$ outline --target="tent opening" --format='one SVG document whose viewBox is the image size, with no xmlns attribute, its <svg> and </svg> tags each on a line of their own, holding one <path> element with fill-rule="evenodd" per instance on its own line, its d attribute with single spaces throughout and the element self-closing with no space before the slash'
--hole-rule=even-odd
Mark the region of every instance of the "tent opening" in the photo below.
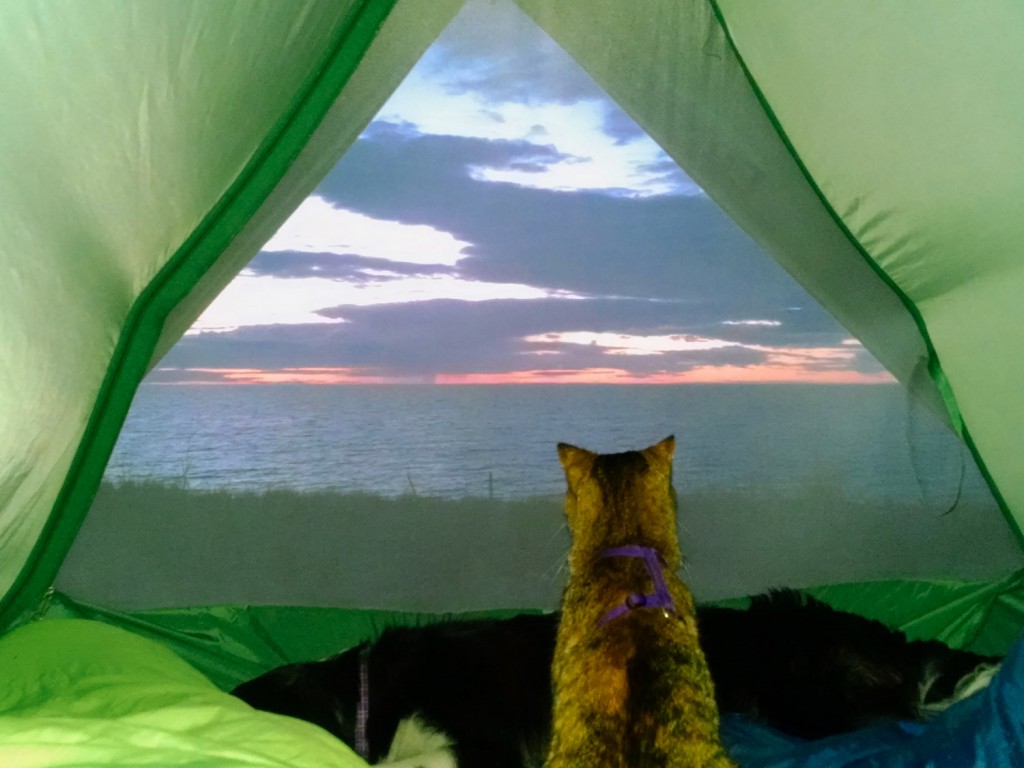
<svg viewBox="0 0 1024 768">
<path fill-rule="evenodd" d="M 608 452 L 639 447 L 674 432 L 680 445 L 676 473 L 688 580 L 700 600 L 731 598 L 779 586 L 801 587 L 889 578 L 996 579 L 1022 565 L 1021 553 L 969 453 L 933 410 L 912 400 L 875 358 L 726 214 L 620 106 L 514 4 L 471 3 L 463 9 L 332 170 L 143 382 L 108 467 L 104 484 L 56 585 L 82 601 L 123 609 L 231 604 L 333 606 L 431 612 L 556 607 L 567 540 L 560 509 L 564 484 L 553 447 L 561 440 Z"/>
</svg>

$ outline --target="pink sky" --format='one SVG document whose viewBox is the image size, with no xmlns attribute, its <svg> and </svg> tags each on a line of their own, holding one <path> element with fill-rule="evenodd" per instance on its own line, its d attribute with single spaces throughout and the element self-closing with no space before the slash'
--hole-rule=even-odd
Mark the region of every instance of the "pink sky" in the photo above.
<svg viewBox="0 0 1024 768">
<path fill-rule="evenodd" d="M 400 377 L 383 375 L 376 371 L 364 368 L 324 367 L 290 368 L 277 370 L 224 368 L 162 369 L 165 373 L 174 370 L 173 380 L 160 383 L 204 385 L 240 385 L 297 383 L 315 385 L 380 385 L 403 384 L 468 385 L 547 384 L 608 384 L 653 385 L 753 383 L 858 384 L 892 383 L 896 380 L 886 372 L 868 373 L 846 370 L 823 370 L 794 364 L 762 364 L 749 366 L 702 366 L 684 371 L 668 371 L 646 375 L 638 375 L 620 368 L 554 369 L 519 370 L 495 373 L 442 373 L 429 378 Z"/>
<path fill-rule="evenodd" d="M 711 263 L 737 265 L 750 256 L 748 242 L 709 228 L 727 245 L 713 258 L 702 252 L 708 212 L 702 190 L 513 4 L 481 0 L 466 5 L 473 22 L 453 25 L 397 89 L 353 151 L 369 159 L 311 194 L 264 245 L 261 255 L 226 288 L 190 329 L 187 350 L 151 380 L 161 383 L 231 385 L 289 383 L 333 385 L 430 383 L 443 385 L 490 384 L 880 383 L 894 381 L 885 371 L 858 372 L 869 353 L 830 321 L 807 319 L 813 299 L 789 288 L 793 280 L 783 272 L 707 266 Z M 584 246 L 587 261 L 569 258 L 579 243 L 588 243 L 593 220 L 572 215 L 546 219 L 541 242 L 508 234 L 536 226 L 538 209 L 561 205 L 568 211 L 618 212 L 602 243 Z M 486 345 L 456 326 L 429 336 L 453 301 L 507 314 L 508 324 L 481 323 L 494 342 Z M 659 199 L 675 200 L 672 211 L 702 210 L 699 227 L 656 238 L 629 223 L 650 215 Z M 449 194 L 452 203 L 433 208 L 399 195 L 390 207 L 360 194 L 390 174 L 428 195 Z M 777 295 L 778 306 L 752 301 L 757 310 L 723 309 L 689 286 L 720 284 L 722 292 Z M 667 252 L 658 244 L 671 243 L 672 257 L 698 253 L 670 278 L 658 268 L 639 280 L 644 257 L 659 265 Z M 374 307 L 405 313 L 402 332 L 372 329 Z M 551 242 L 567 243 L 548 257 L 567 261 L 563 272 L 546 273 L 543 258 L 526 259 Z M 481 78 L 480 28 L 492 30 L 487 60 L 493 76 Z M 602 308 L 600 318 L 553 308 L 589 301 Z M 507 84 L 519 83 L 535 94 L 528 104 L 508 96 Z M 488 272 L 480 263 L 516 262 L 520 251 L 527 266 Z M 527 322 L 508 305 L 531 301 L 539 313 Z M 219 358 L 203 349 L 231 350 L 234 343 L 245 347 L 245 355 Z M 475 205 L 497 191 L 514 205 Z M 543 52 L 544 80 L 536 81 L 535 58 Z M 235 341 L 255 327 L 259 343 Z M 218 367 L 222 360 L 254 365 L 247 369 Z M 450 213 L 463 205 L 474 213 L 466 219 Z M 636 250 L 636 260 L 625 264 L 618 255 Z M 535 317 L 549 317 L 550 329 L 539 326 Z M 498 147 L 493 163 L 481 161 Z M 352 352 L 373 347 L 374 355 Z M 666 295 L 666 282 L 679 289 Z"/>
<path fill-rule="evenodd" d="M 691 384 L 764 383 L 865 384 L 888 383 L 895 381 L 887 372 L 869 374 L 845 370 L 816 370 L 800 366 L 763 364 L 751 366 L 702 366 L 684 371 L 669 371 L 647 375 L 637 375 L 622 369 L 542 370 L 513 371 L 504 373 L 439 374 L 434 383 L 448 385 L 473 384 L 528 384 L 532 383 L 585 384 L 636 384 L 659 385 Z"/>
</svg>

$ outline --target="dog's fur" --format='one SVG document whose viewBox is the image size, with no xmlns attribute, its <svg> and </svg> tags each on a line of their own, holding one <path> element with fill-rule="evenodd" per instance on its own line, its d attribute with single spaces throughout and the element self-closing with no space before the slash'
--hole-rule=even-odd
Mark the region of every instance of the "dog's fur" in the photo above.
<svg viewBox="0 0 1024 768">
<path fill-rule="evenodd" d="M 889 720 L 919 721 L 948 707 L 956 698 L 958 684 L 978 669 L 996 663 L 996 659 L 950 648 L 938 641 L 908 641 L 902 633 L 852 613 L 837 611 L 824 603 L 794 591 L 780 590 L 754 598 L 747 612 L 708 607 L 701 610 L 701 631 L 722 712 L 742 713 L 797 737 L 816 739 Z"/>
<path fill-rule="evenodd" d="M 299 718 L 323 727 L 354 748 L 360 698 L 365 701 L 365 759 L 405 766 L 443 765 L 464 768 L 521 768 L 544 765 L 552 740 L 552 671 L 571 711 L 558 726 L 561 731 L 576 729 L 582 740 L 601 738 L 578 705 L 610 697 L 609 708 L 624 703 L 614 690 L 582 675 L 583 689 L 572 692 L 563 684 L 577 654 L 612 667 L 633 654 L 646 660 L 669 657 L 668 669 L 682 659 L 688 701 L 698 701 L 696 718 L 663 696 L 618 714 L 654 722 L 661 716 L 702 724 L 695 741 L 706 746 L 707 765 L 729 765 L 717 743 L 715 710 L 744 715 L 784 732 L 805 738 L 818 738 L 889 720 L 921 720 L 940 711 L 980 680 L 987 680 L 997 659 L 949 648 L 938 642 L 908 641 L 902 633 L 793 591 L 778 590 L 754 598 L 749 608 L 697 607 L 695 615 L 703 658 L 695 644 L 692 598 L 674 575 L 680 564 L 674 521 L 634 526 L 626 519 L 571 520 L 579 498 L 566 503 L 575 535 L 563 628 L 579 647 L 563 649 L 555 660 L 558 614 L 523 614 L 506 620 L 472 621 L 385 630 L 375 642 L 367 642 L 326 659 L 281 667 L 239 686 L 232 692 L 259 709 Z M 600 573 L 591 572 L 597 551 L 629 543 L 658 547 L 667 562 L 666 578 L 679 612 L 669 620 L 677 627 L 669 649 L 655 624 L 667 621 L 655 611 L 639 610 L 607 627 L 620 647 L 609 649 L 590 636 L 610 603 L 649 587 L 639 563 L 603 562 Z M 611 459 L 617 469 L 597 472 L 597 482 L 584 483 L 570 473 L 590 474 L 597 456 L 568 447 L 563 459 L 572 496 L 591 495 L 581 503 L 600 509 L 609 494 L 614 497 L 624 456 L 660 462 L 636 452 Z M 432 761 L 403 743 L 425 733 Z M 654 764 L 635 750 L 621 760 L 598 764 Z M 554 758 L 572 768 L 591 764 L 572 752 Z M 669 483 L 665 467 L 653 480 L 662 483 L 658 505 L 664 506 Z M 664 675 L 641 663 L 651 677 L 644 689 L 654 691 Z M 671 443 L 646 450 L 671 455 Z M 636 510 L 637 500 L 623 497 L 621 507 Z M 571 594 L 572 579 L 584 585 L 583 594 Z M 627 581 L 600 585 L 609 574 Z M 554 706 L 556 719 L 566 711 L 564 702 Z M 606 741 L 623 731 L 616 722 Z M 570 469 L 580 458 L 587 467 Z M 581 526 L 590 533 L 580 542 Z M 641 638 L 627 619 L 639 625 Z"/>
<path fill-rule="evenodd" d="M 671 482 L 674 439 L 670 437 L 644 450 L 613 454 L 598 454 L 563 443 L 557 449 L 567 479 L 566 516 L 573 538 L 569 556 L 569 576 L 563 600 L 552 671 L 554 700 L 548 768 L 627 768 L 634 766 L 673 768 L 735 768 L 722 747 L 713 684 L 699 641 L 694 603 L 690 591 L 676 575 L 682 564 L 676 524 L 676 504 Z"/>
<path fill-rule="evenodd" d="M 374 644 L 364 644 L 327 660 L 284 666 L 240 686 L 233 692 L 255 707 L 314 722 L 354 747 L 356 714 L 360 693 L 360 656 L 366 652 L 369 713 L 366 730 L 369 763 L 377 763 L 387 756 L 400 723 L 413 718 L 450 738 L 459 768 L 509 768 L 542 763 L 549 739 L 551 699 L 550 670 L 557 628 L 556 615 L 519 615 L 510 619 L 441 623 L 419 628 L 394 627 L 386 630 Z"/>
<path fill-rule="evenodd" d="M 365 652 L 369 686 L 368 746 L 371 764 L 387 758 L 400 725 L 412 719 L 447 736 L 459 768 L 513 768 L 542 765 L 548 748 L 552 702 L 550 675 L 559 616 L 546 614 L 500 619 L 445 622 L 416 628 L 394 627 L 385 630 L 376 642 L 365 643 L 327 659 L 281 666 L 239 686 L 233 692 L 255 707 L 313 722 L 354 747 L 356 711 L 360 695 L 360 658 Z M 781 589 L 755 598 L 748 609 L 697 606 L 699 632 L 721 712 L 744 714 L 786 733 L 810 739 L 840 733 L 891 719 L 918 720 L 948 704 L 959 683 L 978 668 L 998 661 L 933 642 L 913 641 L 875 621 L 836 610 L 813 598 Z"/>
</svg>

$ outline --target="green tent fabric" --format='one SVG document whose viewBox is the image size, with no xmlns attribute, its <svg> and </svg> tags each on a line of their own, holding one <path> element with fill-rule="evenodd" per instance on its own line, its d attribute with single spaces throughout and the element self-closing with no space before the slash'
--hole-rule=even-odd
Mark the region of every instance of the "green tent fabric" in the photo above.
<svg viewBox="0 0 1024 768">
<path fill-rule="evenodd" d="M 735 220 L 751 233 L 904 384 L 927 403 L 941 399 L 950 422 L 968 441 L 1019 530 L 1024 489 L 1014 465 L 1021 446 L 1020 371 L 1020 244 L 1021 150 L 1017 139 L 1024 124 L 1024 108 L 1015 86 L 1024 65 L 1015 53 L 1024 23 L 1018 6 L 997 2 L 974 4 L 912 2 L 867 10 L 862 3 L 699 3 L 652 2 L 641 15 L 610 0 L 572 9 L 526 0 L 520 4 L 587 69 Z"/>
<path fill-rule="evenodd" d="M 205 606 L 123 612 L 84 604 L 50 589 L 85 517 L 139 382 L 325 174 L 459 9 L 463 0 L 93 0 L 8 0 L 0 5 L 0 445 L 0 632 L 46 613 L 49 617 L 0 638 L 0 764 L 105 765 L 123 760 L 160 765 L 360 765 L 350 752 L 302 723 L 264 720 L 216 690 L 277 663 L 328 653 L 374 634 L 387 623 L 421 621 L 426 617 L 331 608 Z M 914 397 L 941 415 L 966 442 L 1018 536 L 1024 521 L 1024 475 L 1017 466 L 1024 443 L 1024 258 L 1024 96 L 1024 10 L 1009 1 L 906 0 L 900 3 L 703 0 L 558 0 L 516 0 L 716 201 L 892 372 Z M 992 584 L 885 582 L 821 587 L 815 594 L 840 607 L 880 618 L 913 634 L 993 653 L 1005 650 L 1024 624 L 1019 573 Z M 200 676 L 167 651 L 136 635 L 154 637 L 203 671 Z M 101 625 L 59 617 L 83 617 L 130 628 L 133 636 Z"/>
<path fill-rule="evenodd" d="M 389 626 L 419 626 L 430 622 L 488 617 L 502 618 L 522 612 L 490 611 L 485 613 L 431 614 L 389 611 L 289 606 L 221 606 L 158 610 L 118 611 L 81 602 L 57 592 L 47 610 L 48 619 L 86 619 L 122 627 L 171 648 L 223 689 L 229 689 L 266 671 L 288 663 L 325 658 L 379 636 Z M 1019 637 L 1024 623 L 1024 572 L 993 582 L 904 581 L 825 586 L 808 592 L 836 607 L 876 619 L 905 632 L 912 639 L 940 639 L 948 645 L 988 655 L 1004 655 Z M 746 599 L 723 602 L 730 607 L 744 607 Z"/>
<path fill-rule="evenodd" d="M 455 12 L 456 2 L 306 2 L 155 2 L 147 5 L 18 0 L 0 8 L 0 97 L 6 117 L 0 126 L 0 275 L 0 435 L 0 624 L 8 625 L 38 602 L 70 545 L 93 496 L 135 389 L 152 361 L 173 342 L 269 236 L 362 129 L 416 59 Z"/>
<path fill-rule="evenodd" d="M 462 4 L 459 0 L 156 0 L 147 3 L 8 0 L 0 12 L 0 341 L 0 628 L 10 628 L 46 608 L 45 597 L 90 505 L 137 386 L 145 374 L 330 168 Z M 611 0 L 516 1 L 597 80 L 736 221 L 774 256 L 919 399 L 944 417 L 970 448 L 1015 530 L 1024 522 L 1024 475 L 1016 470 L 1024 433 L 1024 331 L 1021 245 L 1024 226 L 1024 102 L 1017 87 L 1023 73 L 1024 13 L 1014 2 L 907 2 L 892 4 L 649 0 L 640 6 Z M 888 585 L 905 603 L 919 593 Z M 1019 611 L 1000 619 L 1019 629 Z"/>
<path fill-rule="evenodd" d="M 884 25 L 853 3 L 837 5 L 827 15 L 791 2 L 772 6 L 722 2 L 730 33 L 752 82 L 820 196 L 874 269 L 911 311 L 931 351 L 930 371 L 943 392 L 954 425 L 969 439 L 1019 525 L 1024 499 L 1017 463 L 1021 442 L 1019 397 L 1024 326 L 1019 296 L 1024 280 L 1020 257 L 1024 220 L 1020 215 L 1024 150 L 1017 139 L 1024 125 L 1024 101 L 1013 84 L 1024 74 L 1024 62 L 1008 53 L 1018 44 L 1022 20 L 1021 9 L 1009 3 L 986 3 L 974 8 L 952 3 L 910 3 L 888 10 Z M 760 30 L 773 29 L 771 45 Z"/>
</svg>

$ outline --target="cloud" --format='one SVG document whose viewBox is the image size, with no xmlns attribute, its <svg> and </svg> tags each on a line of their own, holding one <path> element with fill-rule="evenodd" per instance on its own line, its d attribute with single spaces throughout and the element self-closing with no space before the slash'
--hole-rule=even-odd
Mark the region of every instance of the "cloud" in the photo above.
<svg viewBox="0 0 1024 768">
<path fill-rule="evenodd" d="M 551 141 L 544 126 L 532 125 L 529 130 L 530 138 L 484 138 L 473 136 L 439 135 L 423 132 L 415 125 L 406 121 L 391 121 L 378 119 L 371 123 L 348 154 L 361 145 L 372 145 L 381 149 L 384 154 L 379 158 L 382 162 L 401 163 L 408 159 L 420 162 L 431 162 L 431 172 L 439 172 L 449 181 L 457 179 L 490 180 L 495 174 L 508 173 L 542 174 L 593 162 L 592 158 L 560 151 Z M 410 157 L 409 147 L 419 147 L 427 150 L 415 158 Z M 298 230 L 303 231 L 309 226 L 301 222 Z M 406 169 L 415 174 L 418 169 L 414 167 Z M 526 186 L 538 186 L 534 181 Z"/>
<path fill-rule="evenodd" d="M 452 298 L 466 304 L 499 300 L 521 301 L 553 297 L 572 300 L 573 294 L 521 284 L 468 280 L 449 274 L 404 275 L 390 272 L 370 273 L 364 270 L 360 280 L 354 282 L 320 277 L 297 277 L 285 279 L 264 275 L 244 273 L 231 282 L 190 328 L 188 336 L 211 331 L 228 332 L 254 326 L 318 324 L 343 322 L 336 307 L 345 307 L 349 312 L 358 307 L 413 303 L 417 304 Z"/>
<path fill-rule="evenodd" d="M 788 275 L 724 215 L 668 157 L 515 7 L 472 2 L 384 108 L 394 119 L 376 119 L 317 189 L 165 360 L 164 381 L 353 383 L 444 380 L 448 377 L 521 377 L 525 380 L 596 380 L 668 382 L 752 377 L 879 375 L 879 367 Z M 476 13 L 494 21 L 493 36 L 469 20 Z M 552 78 L 537 85 L 538 66 Z"/>
<path fill-rule="evenodd" d="M 484 0 L 470 0 L 440 37 L 424 59 L 424 75 L 441 82 L 449 94 L 471 94 L 489 104 L 513 102 L 528 105 L 549 102 L 568 104 L 587 99 L 600 98 L 603 93 L 590 77 L 542 30 L 513 3 L 495 3 Z"/>
<path fill-rule="evenodd" d="M 864 384 L 887 384 L 895 381 L 887 372 L 865 373 L 854 371 L 821 371 L 791 367 L 759 364 L 747 366 L 701 366 L 681 371 L 661 371 L 649 374 L 639 374 L 633 371 L 620 368 L 564 369 L 542 369 L 513 371 L 498 373 L 442 374 L 435 377 L 434 382 L 441 385 L 579 384 L 654 385 L 764 383 Z"/>
<path fill-rule="evenodd" d="M 665 194 L 702 194 L 698 186 L 677 168 L 657 174 L 643 169 L 664 156 L 662 149 L 642 131 L 572 59 L 512 3 L 483 3 L 469 2 L 382 108 L 378 118 L 414 124 L 422 134 L 470 136 L 491 139 L 544 141 L 569 156 L 584 160 L 527 164 L 518 175 L 510 169 L 483 170 L 481 178 L 554 189 L 600 188 L 638 195 Z"/>
<path fill-rule="evenodd" d="M 616 145 L 623 145 L 648 138 L 646 133 L 627 113 L 612 102 L 608 102 L 601 128 L 608 137 L 613 139 Z M 675 168 L 674 163 L 668 161 Z"/>
<path fill-rule="evenodd" d="M 429 225 L 471 245 L 458 266 L 464 277 L 486 281 L 521 283 L 591 295 L 619 295 L 717 305 L 725 312 L 717 320 L 749 316 L 770 317 L 782 307 L 805 307 L 805 323 L 816 322 L 831 330 L 835 323 L 809 301 L 804 291 L 705 196 L 622 197 L 594 192 L 569 193 L 489 182 L 473 176 L 467 169 L 474 166 L 498 167 L 516 156 L 528 157 L 536 150 L 527 142 L 498 142 L 464 137 L 419 135 L 380 124 L 353 146 L 318 188 L 318 194 L 336 206 L 381 219 Z"/>
<path fill-rule="evenodd" d="M 482 170 L 480 178 L 552 189 L 604 189 L 619 195 L 704 194 L 674 163 L 662 170 L 653 169 L 667 158 L 664 152 L 580 66 L 512 2 L 470 2 L 466 5 L 381 109 L 377 119 L 413 124 L 422 134 L 468 136 L 485 139 L 526 140 L 548 144 L 569 157 L 563 162 L 525 164 L 518 175 L 511 168 Z"/>
<path fill-rule="evenodd" d="M 428 136 L 451 140 L 459 138 L 477 142 L 476 146 L 464 145 L 459 170 L 478 179 L 519 184 L 526 187 L 565 190 L 625 191 L 634 196 L 677 194 L 703 194 L 699 187 L 676 166 L 652 140 L 618 144 L 603 133 L 600 123 L 608 105 L 603 102 L 588 102 L 571 107 L 507 108 L 499 115 L 490 110 L 470 112 L 462 122 L 452 122 L 449 116 L 442 120 L 433 104 L 405 105 L 389 119 L 379 118 L 368 127 L 361 138 L 368 141 L 397 142 Z"/>
<path fill-rule="evenodd" d="M 881 369 L 865 351 L 843 343 L 847 335 L 838 327 L 829 334 L 774 328 L 723 327 L 720 323 L 691 323 L 684 305 L 638 300 L 546 298 L 479 302 L 444 300 L 396 304 L 338 307 L 324 312 L 340 322 L 336 325 L 251 327 L 224 334 L 200 334 L 184 338 L 167 356 L 162 365 L 184 369 L 220 368 L 274 370 L 324 368 L 366 370 L 368 375 L 400 380 L 429 380 L 441 374 L 506 373 L 519 370 L 622 369 L 636 376 L 664 376 L 704 367 L 770 365 L 810 371 L 844 370 L 876 375 Z M 645 349 L 648 355 L 622 355 L 622 349 Z M 757 344 L 746 340 L 749 334 L 757 334 Z"/>
<path fill-rule="evenodd" d="M 531 335 L 524 338 L 527 343 L 590 345 L 601 348 L 605 354 L 616 355 L 662 355 L 673 352 L 692 352 L 724 349 L 741 345 L 737 342 L 702 337 L 690 334 L 642 335 L 622 333 L 583 331 L 570 331 L 568 332 L 550 332 L 545 334 Z"/>
<path fill-rule="evenodd" d="M 685 174 L 682 170 L 668 155 L 662 153 L 651 160 L 646 162 L 636 163 L 635 170 L 638 179 L 643 179 L 641 183 L 650 188 L 653 192 L 659 190 L 670 190 L 674 194 L 690 196 L 704 196 L 703 190 Z"/>
<path fill-rule="evenodd" d="M 247 368 L 183 368 L 163 366 L 154 370 L 147 378 L 146 384 L 203 385 L 304 384 L 317 385 L 374 385 L 426 383 L 418 379 L 382 375 L 372 368 L 321 367 L 313 368 L 286 368 L 274 370 Z"/>
<path fill-rule="evenodd" d="M 304 200 L 260 251 L 267 252 L 285 251 L 311 253 L 357 254 L 366 258 L 410 264 L 453 266 L 466 256 L 465 249 L 472 244 L 454 238 L 451 234 L 425 224 L 412 225 L 392 220 L 384 220 L 335 206 L 316 194 Z"/>
<path fill-rule="evenodd" d="M 336 324 L 344 321 L 318 313 L 318 308 L 336 303 L 342 291 L 359 291 L 361 285 L 317 278 L 297 278 L 285 280 L 243 274 L 234 279 L 195 321 L 186 333 L 186 338 L 211 332 L 228 333 L 251 326 L 307 326 L 311 324 Z M 180 340 L 178 346 L 187 342 Z"/>
<path fill-rule="evenodd" d="M 783 324 L 777 320 L 723 320 L 721 324 L 728 326 L 768 327 L 778 327 Z"/>
<path fill-rule="evenodd" d="M 244 270 L 243 275 L 286 279 L 305 278 L 317 278 L 358 284 L 410 277 L 455 274 L 455 268 L 432 264 L 424 265 L 383 260 L 352 254 L 320 253 L 307 253 L 287 251 L 272 252 L 259 252 Z"/>
</svg>

